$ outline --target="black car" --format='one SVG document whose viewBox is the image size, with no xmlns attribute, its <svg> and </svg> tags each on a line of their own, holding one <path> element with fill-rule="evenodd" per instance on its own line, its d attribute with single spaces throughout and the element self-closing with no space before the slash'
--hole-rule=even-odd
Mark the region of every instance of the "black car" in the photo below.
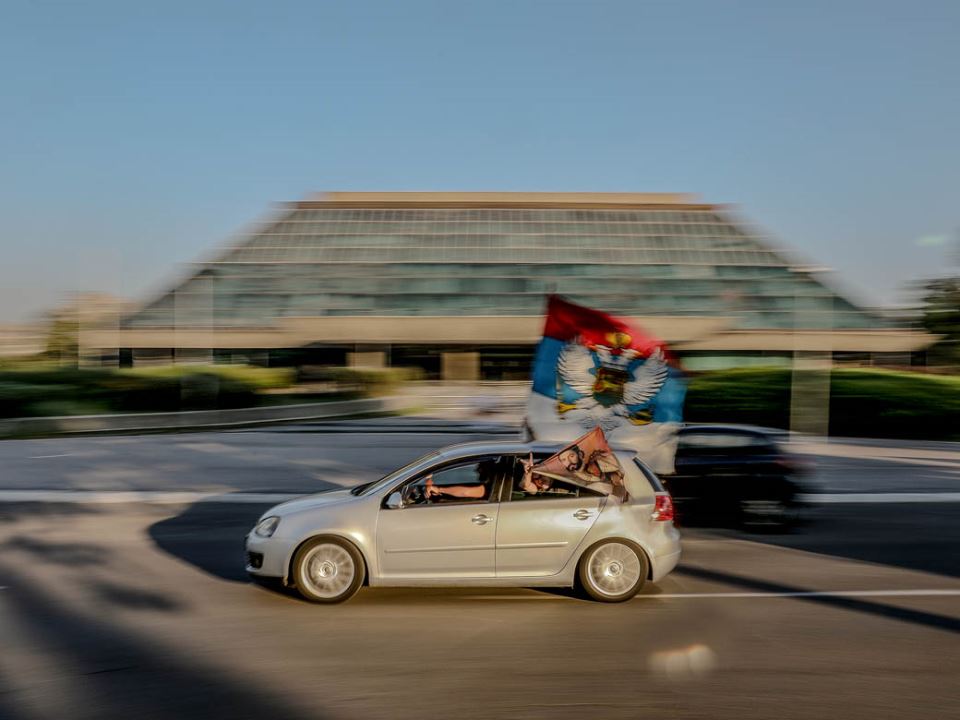
<svg viewBox="0 0 960 720">
<path fill-rule="evenodd" d="M 678 522 L 686 525 L 709 524 L 739 525 L 753 529 L 782 529 L 797 519 L 798 499 L 801 488 L 797 478 L 807 470 L 804 463 L 784 450 L 780 443 L 787 436 L 779 431 L 736 425 L 688 425 L 680 428 L 674 475 L 662 475 L 662 481 L 673 496 Z"/>
</svg>

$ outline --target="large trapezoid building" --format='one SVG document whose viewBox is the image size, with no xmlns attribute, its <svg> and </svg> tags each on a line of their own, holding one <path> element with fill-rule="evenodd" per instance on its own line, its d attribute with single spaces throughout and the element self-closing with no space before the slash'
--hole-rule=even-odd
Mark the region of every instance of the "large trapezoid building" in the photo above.
<svg viewBox="0 0 960 720">
<path fill-rule="evenodd" d="M 783 362 L 797 352 L 855 353 L 863 357 L 905 356 L 928 345 L 931 337 L 907 330 L 850 302 L 825 284 L 819 273 L 772 246 L 726 208 L 677 194 L 569 193 L 328 193 L 283 206 L 278 214 L 210 260 L 197 263 L 186 278 L 121 321 L 118 330 L 93 333 L 90 346 L 121 349 L 121 358 L 251 358 L 276 364 L 364 364 L 421 365 L 431 377 L 527 377 L 529 359 L 540 334 L 546 294 L 557 292 L 583 304 L 631 318 L 668 342 L 693 366 Z"/>
</svg>

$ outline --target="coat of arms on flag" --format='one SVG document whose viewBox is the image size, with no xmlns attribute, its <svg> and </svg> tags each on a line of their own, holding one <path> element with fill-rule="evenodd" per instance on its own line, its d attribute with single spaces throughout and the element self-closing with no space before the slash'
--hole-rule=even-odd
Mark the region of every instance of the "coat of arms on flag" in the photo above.
<svg viewBox="0 0 960 720">
<path fill-rule="evenodd" d="M 671 360 L 664 344 L 621 319 L 550 296 L 543 338 L 538 347 L 534 363 L 532 391 L 527 410 L 527 425 L 534 438 L 548 440 L 569 440 L 587 429 L 600 427 L 612 441 L 633 447 L 659 472 L 672 472 L 676 426 L 681 420 L 685 386 L 681 372 Z"/>
</svg>

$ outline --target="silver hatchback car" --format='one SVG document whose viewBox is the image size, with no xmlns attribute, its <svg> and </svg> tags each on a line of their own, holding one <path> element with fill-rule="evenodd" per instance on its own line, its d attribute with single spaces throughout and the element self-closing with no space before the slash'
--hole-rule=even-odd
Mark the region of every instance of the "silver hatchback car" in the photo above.
<svg viewBox="0 0 960 720">
<path fill-rule="evenodd" d="M 456 445 L 430 453 L 379 480 L 347 490 L 325 492 L 283 503 L 266 512 L 247 536 L 247 571 L 254 576 L 280 578 L 310 601 L 330 603 L 348 599 L 365 583 L 371 586 L 457 586 L 578 587 L 591 598 L 608 603 L 633 598 L 647 580 L 657 582 L 675 567 L 680 557 L 680 534 L 674 526 L 672 500 L 657 478 L 631 451 L 614 449 L 624 469 L 627 497 L 623 500 L 560 481 L 533 495 L 522 491 L 523 459 L 543 460 L 563 447 L 538 443 L 486 442 Z"/>
</svg>

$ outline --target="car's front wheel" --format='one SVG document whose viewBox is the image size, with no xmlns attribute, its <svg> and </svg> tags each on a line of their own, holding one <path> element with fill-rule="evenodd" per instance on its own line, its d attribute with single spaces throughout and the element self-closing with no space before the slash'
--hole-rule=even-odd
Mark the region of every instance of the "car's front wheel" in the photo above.
<svg viewBox="0 0 960 720">
<path fill-rule="evenodd" d="M 590 598 L 603 602 L 621 602 L 634 597 L 644 584 L 648 573 L 648 564 L 644 553 L 626 541 L 616 540 L 604 540 L 590 547 L 581 558 L 578 569 L 578 576 L 581 588 Z"/>
<path fill-rule="evenodd" d="M 299 593 L 309 601 L 321 603 L 335 603 L 345 601 L 354 595 L 362 585 L 365 573 L 365 565 L 362 555 L 351 543 L 334 537 L 317 537 L 306 542 L 296 551 L 292 565 L 292 578 Z"/>
</svg>

